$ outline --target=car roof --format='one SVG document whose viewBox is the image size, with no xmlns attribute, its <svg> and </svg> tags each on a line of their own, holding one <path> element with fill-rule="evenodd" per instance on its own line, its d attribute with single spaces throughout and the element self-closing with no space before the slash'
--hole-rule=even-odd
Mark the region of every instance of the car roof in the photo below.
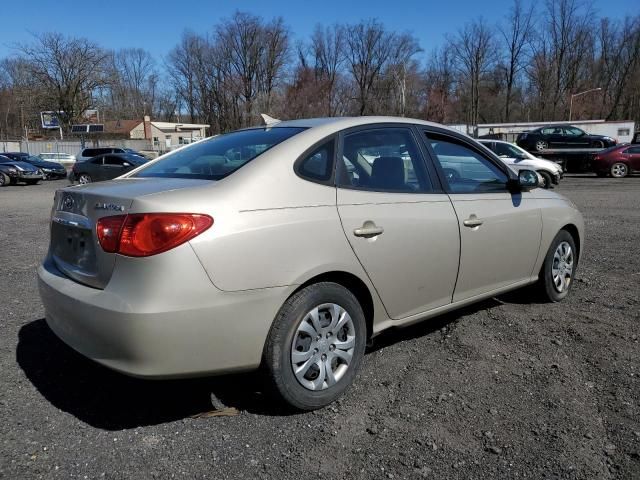
<svg viewBox="0 0 640 480">
<path fill-rule="evenodd" d="M 446 128 L 458 132 L 443 125 L 414 118 L 383 116 L 362 116 L 360 117 L 330 117 L 288 120 L 279 122 L 269 126 L 278 127 L 295 127 L 312 128 L 324 126 L 331 126 L 338 130 L 364 125 L 380 123 L 397 123 L 416 124 L 441 128 Z"/>
</svg>

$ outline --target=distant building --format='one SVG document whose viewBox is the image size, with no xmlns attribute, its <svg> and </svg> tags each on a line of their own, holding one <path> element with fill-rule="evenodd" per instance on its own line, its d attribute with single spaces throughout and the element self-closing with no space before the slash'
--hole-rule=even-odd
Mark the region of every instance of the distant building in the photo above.
<svg viewBox="0 0 640 480">
<path fill-rule="evenodd" d="M 105 122 L 105 133 L 122 135 L 129 139 L 144 139 L 149 141 L 152 145 L 154 150 L 165 151 L 173 149 L 179 146 L 191 143 L 206 137 L 206 131 L 210 125 L 202 124 L 163 122 L 152 121 L 149 116 L 145 116 L 143 120 L 123 120 L 109 121 Z"/>
</svg>

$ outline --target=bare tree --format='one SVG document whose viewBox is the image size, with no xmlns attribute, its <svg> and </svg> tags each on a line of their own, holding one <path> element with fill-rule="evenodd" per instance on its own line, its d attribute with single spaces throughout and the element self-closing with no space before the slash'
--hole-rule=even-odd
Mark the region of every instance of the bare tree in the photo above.
<svg viewBox="0 0 640 480">
<path fill-rule="evenodd" d="M 509 123 L 511 115 L 511 106 L 514 87 L 517 81 L 517 77 L 525 67 L 532 33 L 534 28 L 533 11 L 534 4 L 532 2 L 528 8 L 523 7 L 521 0 L 514 0 L 513 6 L 507 20 L 507 24 L 497 28 L 504 43 L 505 60 L 504 63 L 504 75 L 506 88 L 504 106 L 504 120 Z"/>
<path fill-rule="evenodd" d="M 394 34 L 387 32 L 382 24 L 374 19 L 354 25 L 350 25 L 346 27 L 344 55 L 350 72 L 356 85 L 358 108 L 358 114 L 363 115 L 371 109 L 369 103 L 375 88 L 375 84 L 388 61 L 393 50 Z"/>
<path fill-rule="evenodd" d="M 185 104 L 191 123 L 196 122 L 196 102 L 195 67 L 194 63 L 195 57 L 201 48 L 202 40 L 198 35 L 187 31 L 183 33 L 180 43 L 169 53 L 166 64 L 167 64 L 170 79 L 173 87 Z"/>
<path fill-rule="evenodd" d="M 479 19 L 467 24 L 454 38 L 450 39 L 451 47 L 455 64 L 460 74 L 469 81 L 470 105 L 468 121 L 472 126 L 478 123 L 480 104 L 480 82 L 483 75 L 489 71 L 496 58 L 496 48 L 492 31 L 483 19 Z"/>
<path fill-rule="evenodd" d="M 313 58 L 316 80 L 320 83 L 319 87 L 322 95 L 325 100 L 325 108 L 324 115 L 332 116 L 336 114 L 337 107 L 336 88 L 339 79 L 340 71 L 344 62 L 344 50 L 345 32 L 344 27 L 336 24 L 332 26 L 324 27 L 317 25 L 312 35 L 311 42 L 311 50 Z"/>
<path fill-rule="evenodd" d="M 61 34 L 55 33 L 46 33 L 36 37 L 33 44 L 19 46 L 19 49 L 28 63 L 29 73 L 42 85 L 43 99 L 42 108 L 48 108 L 60 111 L 61 122 L 67 126 L 79 118 L 85 110 L 93 106 L 93 95 L 96 90 L 107 85 L 108 81 L 107 70 L 107 64 L 108 54 L 96 44 L 84 38 L 65 37 Z"/>
</svg>

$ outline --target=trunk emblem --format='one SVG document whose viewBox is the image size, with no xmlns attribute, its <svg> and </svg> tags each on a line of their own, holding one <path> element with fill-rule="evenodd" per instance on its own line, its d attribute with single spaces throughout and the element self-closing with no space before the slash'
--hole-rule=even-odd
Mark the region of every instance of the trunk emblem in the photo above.
<svg viewBox="0 0 640 480">
<path fill-rule="evenodd" d="M 94 209 L 99 210 L 120 211 L 124 211 L 126 207 L 119 205 L 118 205 L 111 203 L 101 203 L 99 202 L 94 205 Z"/>
<path fill-rule="evenodd" d="M 73 207 L 75 202 L 73 196 L 69 194 L 65 194 L 63 197 L 62 202 L 62 206 L 63 210 L 68 210 L 66 211 L 72 210 Z"/>
</svg>

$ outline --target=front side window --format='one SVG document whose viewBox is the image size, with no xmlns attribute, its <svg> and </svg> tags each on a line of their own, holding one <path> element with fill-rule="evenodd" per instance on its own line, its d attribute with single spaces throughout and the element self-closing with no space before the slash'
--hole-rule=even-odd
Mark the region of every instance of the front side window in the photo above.
<svg viewBox="0 0 640 480">
<path fill-rule="evenodd" d="M 584 134 L 585 133 L 581 130 L 575 127 L 565 127 L 564 130 L 565 134 L 569 136 L 580 136 Z"/>
<path fill-rule="evenodd" d="M 640 154 L 640 147 L 630 147 L 623 153 L 632 154 Z"/>
<path fill-rule="evenodd" d="M 519 158 L 523 156 L 521 151 L 509 144 L 505 143 L 496 143 L 495 146 L 494 151 L 498 156 L 502 156 L 514 158 Z"/>
<path fill-rule="evenodd" d="M 104 165 L 122 166 L 124 164 L 124 160 L 119 157 L 110 155 L 105 157 Z"/>
<path fill-rule="evenodd" d="M 427 133 L 427 139 L 433 150 L 435 158 L 441 169 L 452 193 L 478 193 L 504 191 L 508 180 L 507 174 L 491 161 L 475 150 L 457 140 L 447 136 Z"/>
<path fill-rule="evenodd" d="M 175 151 L 167 155 L 162 159 L 151 164 L 137 173 L 135 177 L 187 178 L 194 179 L 219 180 L 229 175 L 267 150 L 304 130 L 298 127 L 266 127 L 238 131 L 217 136 L 208 140 Z"/>
<path fill-rule="evenodd" d="M 343 187 L 379 191 L 406 193 L 428 192 L 432 190 L 419 150 L 410 130 L 406 128 L 389 127 L 358 132 L 346 135 L 344 139 L 342 160 L 338 162 L 337 185 Z"/>
<path fill-rule="evenodd" d="M 331 177 L 333 167 L 334 149 L 334 140 L 331 139 L 320 146 L 300 161 L 297 167 L 297 173 L 304 178 L 314 181 L 318 181 L 323 182 L 328 181 Z"/>
</svg>

